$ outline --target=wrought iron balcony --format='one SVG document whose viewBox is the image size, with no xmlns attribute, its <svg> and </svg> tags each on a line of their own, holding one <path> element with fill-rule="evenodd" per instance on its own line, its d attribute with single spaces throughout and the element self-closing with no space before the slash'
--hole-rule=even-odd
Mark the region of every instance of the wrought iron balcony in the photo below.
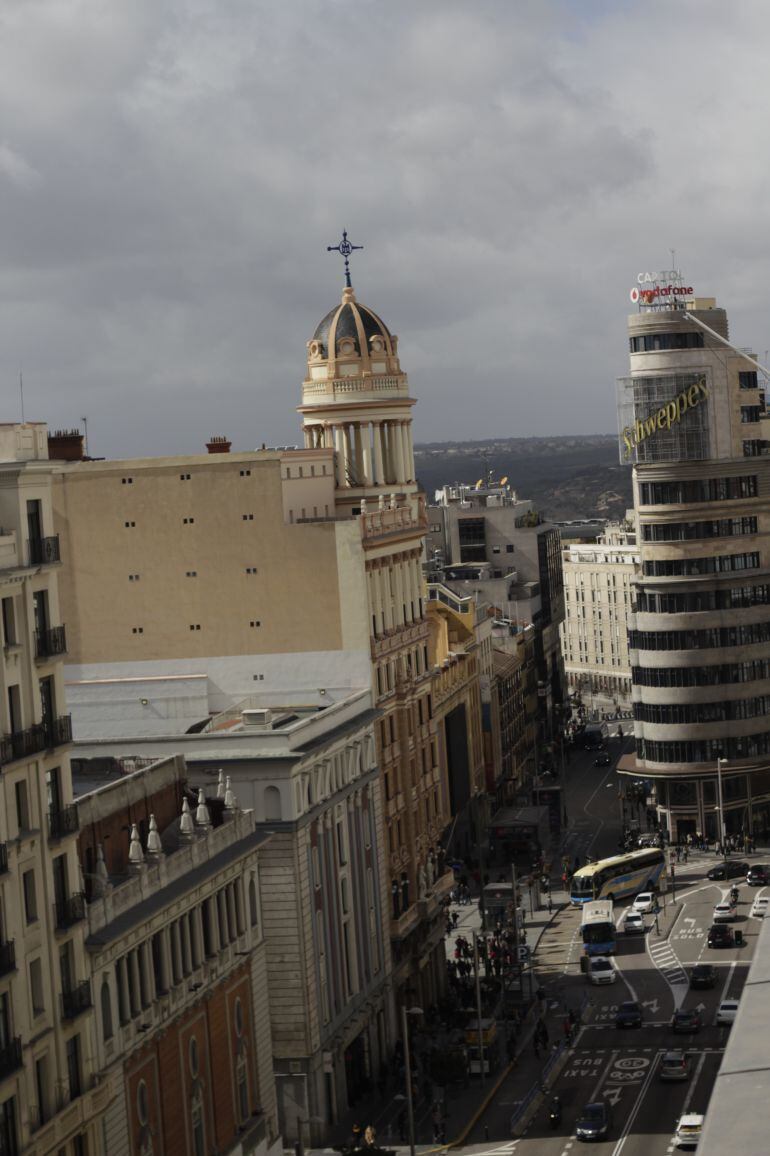
<svg viewBox="0 0 770 1156">
<path fill-rule="evenodd" d="M 15 951 L 15 945 L 14 940 L 4 942 L 0 942 L 0 976 L 6 975 L 16 970 Z"/>
<path fill-rule="evenodd" d="M 62 992 L 61 998 L 62 1002 L 62 1019 L 73 1019 L 92 1007 L 90 980 L 84 980 L 69 991 Z"/>
<path fill-rule="evenodd" d="M 11 1041 L 3 1047 L 0 1047 L 0 1080 L 5 1078 L 17 1071 L 22 1067 L 22 1050 L 21 1037 L 16 1036 Z"/>
<path fill-rule="evenodd" d="M 13 732 L 0 738 L 0 767 L 19 759 L 23 759 L 72 741 L 72 733 L 71 716 L 65 715 L 54 719 L 50 722 L 36 724 L 25 730 Z"/>
<path fill-rule="evenodd" d="M 43 659 L 66 654 L 66 634 L 64 625 L 62 625 L 35 632 L 35 658 Z"/>
<path fill-rule="evenodd" d="M 48 816 L 49 832 L 49 839 L 56 840 L 79 831 L 79 821 L 77 808 L 76 804 L 70 804 L 56 811 L 50 811 Z"/>
<path fill-rule="evenodd" d="M 65 930 L 85 918 L 85 896 L 81 892 L 56 901 L 54 908 L 54 917 L 57 930 Z"/>
<path fill-rule="evenodd" d="M 30 539 L 28 543 L 29 559 L 29 565 L 40 565 L 60 562 L 59 535 L 34 539 Z"/>
</svg>

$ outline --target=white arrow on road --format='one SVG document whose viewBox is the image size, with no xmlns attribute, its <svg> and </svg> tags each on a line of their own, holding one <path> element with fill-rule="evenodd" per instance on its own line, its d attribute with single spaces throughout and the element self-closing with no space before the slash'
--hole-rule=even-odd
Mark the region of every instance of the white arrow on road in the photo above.
<svg viewBox="0 0 770 1156">
<path fill-rule="evenodd" d="M 706 1005 L 702 1003 L 699 1003 L 696 1007 L 695 1011 L 702 1012 L 706 1010 Z"/>
<path fill-rule="evenodd" d="M 605 1087 L 602 1094 L 616 1107 L 622 1094 L 622 1088 L 618 1086 L 612 1087 Z"/>
<path fill-rule="evenodd" d="M 652 1000 L 643 1002 L 642 1007 L 650 1009 L 653 1015 L 658 1013 L 659 1007 L 657 998 Z"/>
<path fill-rule="evenodd" d="M 692 917 L 684 917 L 683 922 L 693 924 L 697 923 L 696 922 L 696 918 Z"/>
</svg>

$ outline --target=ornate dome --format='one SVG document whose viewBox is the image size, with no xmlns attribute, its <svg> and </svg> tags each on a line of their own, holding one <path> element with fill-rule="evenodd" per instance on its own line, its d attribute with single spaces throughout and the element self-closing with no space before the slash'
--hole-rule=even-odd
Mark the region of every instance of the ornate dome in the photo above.
<svg viewBox="0 0 770 1156">
<path fill-rule="evenodd" d="M 396 351 L 396 341 L 382 320 L 368 307 L 356 301 L 353 289 L 347 286 L 343 292 L 341 303 L 333 308 L 319 323 L 311 340 L 308 344 L 311 358 L 329 360 L 350 357 L 393 356 Z"/>
</svg>

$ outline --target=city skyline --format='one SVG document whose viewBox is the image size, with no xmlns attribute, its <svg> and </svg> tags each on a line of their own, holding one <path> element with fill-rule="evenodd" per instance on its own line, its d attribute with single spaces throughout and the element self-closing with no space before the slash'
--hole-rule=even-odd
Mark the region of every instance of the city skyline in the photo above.
<svg viewBox="0 0 770 1156">
<path fill-rule="evenodd" d="M 23 371 L 25 416 L 56 428 L 76 426 L 87 416 L 90 451 L 108 457 L 200 452 L 211 433 L 233 435 L 235 448 L 299 443 L 298 403 L 306 349 L 319 318 L 338 302 L 344 279 L 339 256 L 325 252 L 346 228 L 354 245 L 353 282 L 358 296 L 407 341 L 410 371 L 422 402 L 415 429 L 416 442 L 490 437 L 499 431 L 534 436 L 615 431 L 614 377 L 625 352 L 620 336 L 638 273 L 678 265 L 698 295 L 716 294 L 730 307 L 736 344 L 765 348 L 760 288 L 766 263 L 764 163 L 751 141 L 762 139 L 764 106 L 755 84 L 770 17 L 758 1 L 740 6 L 726 25 L 720 4 L 605 4 L 438 5 L 298 4 L 279 12 L 269 4 L 133 4 L 130 11 L 110 0 L 94 14 L 73 3 L 11 4 L 0 54 L 0 175 L 5 221 L 0 240 L 0 366 L 9 420 L 21 417 L 19 373 Z M 696 45 L 699 69 L 687 64 Z"/>
</svg>

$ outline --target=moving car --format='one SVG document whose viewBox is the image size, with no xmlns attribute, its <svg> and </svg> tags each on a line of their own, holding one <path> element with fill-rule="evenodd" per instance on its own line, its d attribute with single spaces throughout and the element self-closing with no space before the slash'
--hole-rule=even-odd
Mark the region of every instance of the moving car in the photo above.
<svg viewBox="0 0 770 1156">
<path fill-rule="evenodd" d="M 610 1108 L 608 1103 L 600 1102 L 594 1102 L 586 1105 L 576 1125 L 576 1137 L 583 1140 L 589 1139 L 594 1140 L 607 1139 L 611 1123 Z"/>
<path fill-rule="evenodd" d="M 689 1054 L 679 1051 L 671 1051 L 665 1053 L 661 1058 L 658 1071 L 659 1078 L 664 1081 L 674 1081 L 685 1080 L 689 1077 L 691 1069 Z"/>
<path fill-rule="evenodd" d="M 617 970 L 613 962 L 609 957 L 603 956 L 590 957 L 588 974 L 591 983 L 599 985 L 604 984 L 612 984 L 617 978 Z"/>
<path fill-rule="evenodd" d="M 728 999 L 721 1002 L 717 1011 L 716 1021 L 718 1025 L 731 1025 L 735 1020 L 739 1004 L 738 999 Z"/>
<path fill-rule="evenodd" d="M 741 861 L 734 861 L 728 860 L 717 864 L 707 872 L 707 878 L 711 880 L 719 880 L 727 878 L 735 878 L 748 873 L 749 867 L 748 863 Z"/>
<path fill-rule="evenodd" d="M 606 752 L 600 752 L 594 761 L 594 767 L 605 767 L 611 765 L 611 756 Z"/>
<path fill-rule="evenodd" d="M 699 1012 L 695 1009 L 680 1009 L 674 1013 L 671 1024 L 671 1027 L 674 1033 L 692 1033 L 700 1030 L 701 1024 L 701 1018 Z"/>
<path fill-rule="evenodd" d="M 755 864 L 750 867 L 747 873 L 746 882 L 750 885 L 765 885 L 770 883 L 770 866 L 759 864 Z"/>
<path fill-rule="evenodd" d="M 624 930 L 626 934 L 643 934 L 647 931 L 643 916 L 639 912 L 630 911 L 626 915 L 624 921 Z"/>
<path fill-rule="evenodd" d="M 690 978 L 690 987 L 694 989 L 701 988 L 711 989 L 715 986 L 717 975 L 715 968 L 711 964 L 703 963 L 699 963 L 693 967 Z"/>
<path fill-rule="evenodd" d="M 641 1027 L 642 1021 L 641 1009 L 637 1001 L 624 1001 L 619 1006 L 615 1019 L 616 1028 L 637 1028 Z"/>
<path fill-rule="evenodd" d="M 735 945 L 735 937 L 732 929 L 724 923 L 719 924 L 713 924 L 709 930 L 707 940 L 708 947 L 731 947 Z"/>
<path fill-rule="evenodd" d="M 713 911 L 712 919 L 714 923 L 731 922 L 735 920 L 737 913 L 737 905 L 727 900 L 716 904 Z"/>
<path fill-rule="evenodd" d="M 704 1115 L 691 1113 L 682 1116 L 677 1123 L 674 1140 L 676 1145 L 680 1147 L 696 1147 L 700 1138 L 704 1122 Z"/>
<path fill-rule="evenodd" d="M 751 909 L 750 915 L 755 918 L 763 918 L 767 912 L 770 905 L 770 897 L 760 895 L 755 898 Z"/>
<path fill-rule="evenodd" d="M 637 895 L 633 902 L 632 909 L 637 912 L 642 913 L 649 913 L 653 912 L 656 904 L 656 898 L 653 892 L 646 891 Z"/>
</svg>

